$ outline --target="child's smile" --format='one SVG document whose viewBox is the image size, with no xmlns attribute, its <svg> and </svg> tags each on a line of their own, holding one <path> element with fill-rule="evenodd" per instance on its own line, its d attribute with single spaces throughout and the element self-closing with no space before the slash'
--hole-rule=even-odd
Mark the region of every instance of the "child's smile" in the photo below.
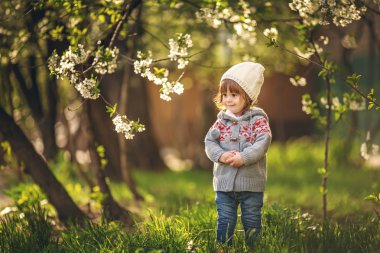
<svg viewBox="0 0 380 253">
<path fill-rule="evenodd" d="M 222 94 L 222 103 L 225 107 L 226 109 L 230 111 L 237 116 L 241 116 L 243 110 L 245 106 L 245 102 L 241 95 L 236 93 L 232 93 L 228 90 L 226 93 Z"/>
</svg>

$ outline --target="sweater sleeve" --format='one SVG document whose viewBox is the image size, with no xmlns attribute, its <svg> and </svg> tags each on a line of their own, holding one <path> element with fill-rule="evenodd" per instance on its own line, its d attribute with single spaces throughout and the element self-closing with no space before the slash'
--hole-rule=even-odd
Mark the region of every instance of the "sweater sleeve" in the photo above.
<svg viewBox="0 0 380 253">
<path fill-rule="evenodd" d="M 253 135 L 256 136 L 254 143 L 250 146 L 246 148 L 241 152 L 241 156 L 243 160 L 245 165 L 249 165 L 253 164 L 257 162 L 265 156 L 270 145 L 272 138 L 270 127 L 268 122 L 265 117 L 260 117 L 255 120 L 253 127 Z"/>
<path fill-rule="evenodd" d="M 219 119 L 213 124 L 213 125 L 210 129 L 206 135 L 205 140 L 205 152 L 207 156 L 210 160 L 214 162 L 218 162 L 220 157 L 225 151 L 221 148 L 219 139 L 220 137 L 220 130 L 218 129 Z"/>
</svg>

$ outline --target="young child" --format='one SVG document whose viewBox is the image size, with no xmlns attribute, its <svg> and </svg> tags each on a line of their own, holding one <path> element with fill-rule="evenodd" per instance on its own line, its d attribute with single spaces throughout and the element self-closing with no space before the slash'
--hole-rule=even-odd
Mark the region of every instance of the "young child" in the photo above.
<svg viewBox="0 0 380 253">
<path fill-rule="evenodd" d="M 219 87 L 219 91 L 214 101 L 220 111 L 215 122 L 208 132 L 205 138 L 205 151 L 209 159 L 214 162 L 213 175 L 213 187 L 216 194 L 216 202 L 218 215 L 217 224 L 217 242 L 232 244 L 232 239 L 237 219 L 237 210 L 239 203 L 241 210 L 241 218 L 245 233 L 245 239 L 249 248 L 253 249 L 254 243 L 261 230 L 261 211 L 263 203 L 263 194 L 266 183 L 266 154 L 272 138 L 267 116 L 262 109 L 255 107 L 264 79 L 263 73 L 265 69 L 261 64 L 250 62 L 242 62 L 230 68 L 223 74 Z"/>
</svg>

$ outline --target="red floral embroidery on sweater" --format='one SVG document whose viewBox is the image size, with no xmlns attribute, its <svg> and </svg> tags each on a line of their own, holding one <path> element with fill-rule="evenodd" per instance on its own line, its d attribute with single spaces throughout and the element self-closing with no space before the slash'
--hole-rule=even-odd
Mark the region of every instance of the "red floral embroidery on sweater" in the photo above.
<svg viewBox="0 0 380 253">
<path fill-rule="evenodd" d="M 272 135 L 271 132 L 268 122 L 265 117 L 261 117 L 257 118 L 253 125 L 252 130 L 256 135 L 263 133 L 269 133 L 267 134 Z"/>
<path fill-rule="evenodd" d="M 241 127 L 239 132 L 239 136 L 245 138 L 247 142 L 251 142 L 252 144 L 255 140 L 257 135 L 264 133 L 269 133 L 267 134 L 272 135 L 271 132 L 268 122 L 265 117 L 258 117 L 254 123 L 250 125 L 249 124 L 245 125 L 240 125 Z M 232 134 L 231 128 L 225 124 L 220 120 L 217 120 L 211 128 L 214 129 L 218 129 L 220 133 L 220 141 L 223 141 L 231 138 Z"/>
<path fill-rule="evenodd" d="M 225 124 L 220 120 L 217 120 L 213 126 L 212 125 L 213 130 L 215 128 L 219 130 L 220 134 L 220 141 L 224 141 L 225 139 L 230 137 L 232 135 L 232 131 L 231 131 L 230 127 Z"/>
</svg>

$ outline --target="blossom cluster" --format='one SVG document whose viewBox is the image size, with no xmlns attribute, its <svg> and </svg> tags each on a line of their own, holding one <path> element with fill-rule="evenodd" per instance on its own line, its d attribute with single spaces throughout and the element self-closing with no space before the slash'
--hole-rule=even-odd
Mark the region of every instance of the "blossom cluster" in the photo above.
<svg viewBox="0 0 380 253">
<path fill-rule="evenodd" d="M 270 27 L 272 28 L 268 28 L 263 31 L 263 34 L 270 39 L 276 41 L 278 36 L 278 30 L 274 27 Z"/>
<path fill-rule="evenodd" d="M 52 74 L 53 74 L 58 78 L 64 79 L 65 77 L 69 79 L 71 83 L 75 85 L 78 82 L 80 74 L 76 67 L 77 66 L 86 62 L 90 54 L 90 51 L 84 49 L 84 45 L 80 44 L 79 43 L 77 47 L 69 46 L 69 48 L 63 53 L 61 57 L 54 51 L 48 61 L 48 66 Z"/>
<path fill-rule="evenodd" d="M 95 57 L 93 63 L 96 72 L 100 74 L 109 74 L 114 73 L 117 67 L 117 60 L 119 52 L 119 48 L 115 47 L 113 49 L 101 47 L 99 47 L 95 54 Z"/>
<path fill-rule="evenodd" d="M 234 31 L 231 38 L 227 40 L 229 46 L 233 47 L 239 42 L 244 41 L 253 46 L 256 42 L 256 33 L 255 29 L 257 24 L 255 20 L 251 19 L 250 17 L 253 11 L 250 8 L 249 4 L 243 0 L 240 0 L 238 4 L 239 4 L 239 11 L 230 7 L 226 8 L 222 7 L 220 2 L 217 2 L 215 8 L 201 8 L 200 11 L 196 12 L 196 16 L 198 21 L 204 21 L 212 27 L 216 29 L 226 22 L 231 23 Z"/>
<path fill-rule="evenodd" d="M 115 46 L 114 49 L 99 47 L 93 55 L 90 50 L 86 50 L 82 44 L 79 44 L 75 47 L 71 46 L 60 56 L 54 51 L 48 60 L 48 66 L 51 73 L 52 74 L 61 79 L 68 78 L 71 84 L 72 84 L 84 99 L 97 99 L 100 95 L 98 85 L 98 80 L 93 76 L 89 78 L 85 77 L 84 74 L 83 68 L 92 55 L 94 58 L 91 67 L 93 67 L 96 73 L 101 74 L 112 73 L 116 70 L 117 64 L 117 59 L 119 51 Z"/>
<path fill-rule="evenodd" d="M 337 26 L 342 26 L 342 27 L 346 26 L 351 23 L 355 20 L 360 20 L 362 15 L 366 12 L 366 7 L 359 7 L 361 8 L 356 7 L 354 3 L 345 6 L 343 5 L 335 9 L 333 9 L 333 23 Z"/>
<path fill-rule="evenodd" d="M 313 111 L 313 105 L 316 103 L 313 103 L 309 94 L 305 94 L 302 98 L 302 111 L 304 111 L 307 115 L 311 115 Z"/>
<path fill-rule="evenodd" d="M 292 77 L 289 79 L 292 85 L 295 86 L 302 86 L 300 87 L 306 86 L 307 82 L 305 78 L 303 77 L 301 77 L 297 75 L 298 76 Z"/>
<path fill-rule="evenodd" d="M 188 48 L 192 47 L 193 43 L 191 38 L 189 34 L 185 34 L 179 33 L 181 34 L 178 34 L 177 40 L 171 39 L 173 38 L 169 39 L 169 41 L 170 51 L 168 57 L 169 57 L 171 61 L 177 61 L 178 63 L 178 69 L 184 69 L 187 65 L 190 62 L 185 58 L 188 57 Z"/>
<path fill-rule="evenodd" d="M 351 96 L 344 96 L 343 99 L 343 103 L 347 106 L 349 110 L 354 111 L 362 111 L 366 109 L 366 101 L 364 98 L 357 96 L 356 98 Z"/>
<path fill-rule="evenodd" d="M 333 97 L 331 100 L 331 110 L 336 110 L 340 105 L 341 107 L 341 104 L 338 97 Z M 321 97 L 320 100 L 321 104 L 325 106 L 326 110 L 327 109 L 329 108 L 327 98 L 323 97 Z"/>
<path fill-rule="evenodd" d="M 360 7 L 356 6 L 354 0 L 339 1 L 333 0 L 322 1 L 300 0 L 294 0 L 289 4 L 290 10 L 297 11 L 302 18 L 305 25 L 314 25 L 319 24 L 326 25 L 332 22 L 337 26 L 346 26 L 356 20 L 360 20 L 361 16 L 366 12 L 366 7 L 362 6 Z"/>
<path fill-rule="evenodd" d="M 314 44 L 315 48 L 313 47 L 307 47 L 305 50 L 301 51 L 298 47 L 294 47 L 296 54 L 304 58 L 309 59 L 316 53 L 320 54 L 321 53 L 323 52 L 323 48 L 321 47 L 317 44 Z"/>
<path fill-rule="evenodd" d="M 94 78 L 85 78 L 84 80 L 76 84 L 75 85 L 76 90 L 80 93 L 83 98 L 88 99 L 97 99 L 100 95 L 100 91 L 98 87 L 98 81 Z"/>
<path fill-rule="evenodd" d="M 128 139 L 133 139 L 135 131 L 136 132 L 142 132 L 145 130 L 145 126 L 139 123 L 128 119 L 127 116 L 123 115 L 118 115 L 114 117 L 112 121 L 115 126 L 115 132 L 124 134 L 125 138 Z"/>
<path fill-rule="evenodd" d="M 354 93 L 353 95 L 344 94 L 343 101 L 343 103 L 341 103 L 338 97 L 333 97 L 331 101 L 331 109 L 336 111 L 339 107 L 344 106 L 348 109 L 352 111 L 362 111 L 366 109 L 366 102 L 364 98 L 357 96 L 356 97 Z M 325 106 L 326 109 L 328 109 L 328 103 L 326 98 L 322 97 L 320 100 L 321 104 Z"/>
<path fill-rule="evenodd" d="M 171 100 L 170 94 L 175 93 L 179 95 L 183 93 L 184 89 L 183 84 L 177 81 L 171 83 L 168 79 L 169 74 L 169 70 L 165 68 L 153 68 L 153 72 L 151 66 L 153 62 L 152 54 L 149 50 L 147 54 L 142 53 L 138 50 L 137 55 L 138 60 L 135 60 L 134 65 L 134 72 L 141 75 L 142 77 L 146 78 L 150 81 L 159 86 L 162 86 L 160 90 L 160 98 L 167 101 Z"/>
</svg>

